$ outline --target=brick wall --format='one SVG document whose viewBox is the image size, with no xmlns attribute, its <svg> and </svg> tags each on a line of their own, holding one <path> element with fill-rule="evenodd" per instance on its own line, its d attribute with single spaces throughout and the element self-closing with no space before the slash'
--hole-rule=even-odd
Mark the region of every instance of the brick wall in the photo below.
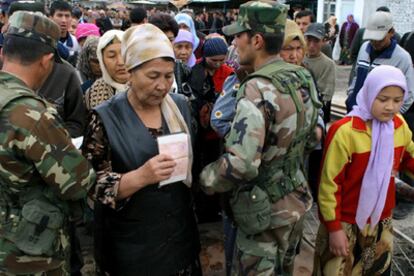
<svg viewBox="0 0 414 276">
<path fill-rule="evenodd" d="M 396 31 L 402 35 L 409 31 L 414 31 L 414 0 L 377 0 L 377 7 L 381 6 L 385 6 L 389 7 L 393 16 Z M 370 1 L 372 0 L 367 0 Z"/>
</svg>

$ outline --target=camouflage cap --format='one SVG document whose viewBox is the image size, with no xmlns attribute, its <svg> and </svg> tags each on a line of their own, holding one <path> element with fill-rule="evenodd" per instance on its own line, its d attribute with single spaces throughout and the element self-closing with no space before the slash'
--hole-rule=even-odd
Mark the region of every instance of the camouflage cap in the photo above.
<svg viewBox="0 0 414 276">
<path fill-rule="evenodd" d="M 259 32 L 266 33 L 284 34 L 284 31 L 286 22 L 288 7 L 275 1 L 265 0 L 258 1 L 250 1 L 240 6 L 237 21 L 230 25 L 223 27 L 223 33 L 230 36 L 242 32 L 252 30 Z"/>
<path fill-rule="evenodd" d="M 49 19 L 44 15 L 38 12 L 35 13 L 27 11 L 17 11 L 9 18 L 9 26 L 6 35 L 10 35 L 22 37 L 29 39 L 38 41 L 52 47 L 53 49 L 57 50 L 57 46 L 60 36 L 60 31 L 59 27 L 56 23 Z"/>
</svg>

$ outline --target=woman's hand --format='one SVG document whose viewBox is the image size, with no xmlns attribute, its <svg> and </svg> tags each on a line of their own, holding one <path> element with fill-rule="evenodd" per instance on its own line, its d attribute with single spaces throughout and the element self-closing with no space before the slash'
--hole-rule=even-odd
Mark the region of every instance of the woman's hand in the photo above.
<svg viewBox="0 0 414 276">
<path fill-rule="evenodd" d="M 334 232 L 329 233 L 329 246 L 331 253 L 338 257 L 345 257 L 349 255 L 349 246 L 348 239 L 344 231 L 343 230 L 339 230 Z"/>
<path fill-rule="evenodd" d="M 143 166 L 137 169 L 141 171 L 143 179 L 147 185 L 152 184 L 158 183 L 169 178 L 175 169 L 176 163 L 169 155 L 159 154 L 146 162 Z"/>
<path fill-rule="evenodd" d="M 176 163 L 171 157 L 166 155 L 160 154 L 150 159 L 143 165 L 137 169 L 129 172 L 123 175 L 120 180 L 117 196 L 117 200 L 125 199 L 131 196 L 136 192 L 145 187 L 153 184 L 158 183 L 169 178 L 174 170 Z"/>
</svg>

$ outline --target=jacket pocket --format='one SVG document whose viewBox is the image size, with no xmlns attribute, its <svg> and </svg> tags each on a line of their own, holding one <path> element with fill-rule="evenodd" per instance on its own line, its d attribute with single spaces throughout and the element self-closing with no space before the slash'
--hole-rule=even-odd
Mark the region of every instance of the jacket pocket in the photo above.
<svg viewBox="0 0 414 276">
<path fill-rule="evenodd" d="M 64 214 L 59 208 L 45 200 L 35 199 L 28 202 L 23 206 L 21 214 L 21 219 L 17 227 L 13 240 L 18 249 L 27 254 L 32 255 L 43 255 L 52 256 L 60 247 L 60 234 L 62 230 L 64 222 Z"/>
<path fill-rule="evenodd" d="M 270 225 L 271 217 L 271 205 L 270 200 L 266 192 L 256 185 L 250 190 L 246 191 L 238 190 L 230 201 L 235 221 L 240 229 L 245 233 L 249 235 L 253 235 L 262 232 L 267 229 Z"/>
</svg>

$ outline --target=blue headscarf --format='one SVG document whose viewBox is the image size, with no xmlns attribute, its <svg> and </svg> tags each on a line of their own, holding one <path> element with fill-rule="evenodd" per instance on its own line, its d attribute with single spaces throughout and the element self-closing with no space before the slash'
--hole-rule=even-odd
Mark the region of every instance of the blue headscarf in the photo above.
<svg viewBox="0 0 414 276">
<path fill-rule="evenodd" d="M 187 14 L 183 13 L 180 13 L 175 16 L 175 19 L 178 24 L 184 24 L 190 28 L 190 32 L 191 32 L 194 38 L 194 45 L 193 52 L 196 50 L 199 45 L 200 41 L 197 35 L 194 22 L 191 16 Z"/>
</svg>

